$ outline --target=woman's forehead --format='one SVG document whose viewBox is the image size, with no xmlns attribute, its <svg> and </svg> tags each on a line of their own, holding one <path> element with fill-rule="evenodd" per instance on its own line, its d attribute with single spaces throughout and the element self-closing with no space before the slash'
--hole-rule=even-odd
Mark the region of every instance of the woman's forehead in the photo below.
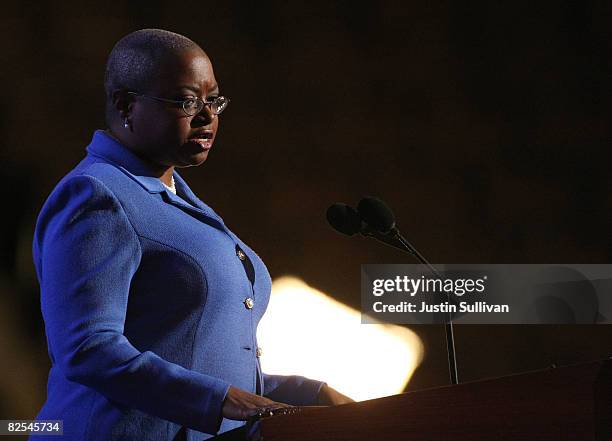
<svg viewBox="0 0 612 441">
<path fill-rule="evenodd" d="M 163 63 L 160 70 L 158 78 L 158 85 L 164 89 L 174 92 L 180 91 L 182 89 L 188 89 L 195 93 L 209 93 L 218 87 L 211 63 L 207 56 L 201 51 L 192 51 L 190 52 L 182 53 Z"/>
</svg>

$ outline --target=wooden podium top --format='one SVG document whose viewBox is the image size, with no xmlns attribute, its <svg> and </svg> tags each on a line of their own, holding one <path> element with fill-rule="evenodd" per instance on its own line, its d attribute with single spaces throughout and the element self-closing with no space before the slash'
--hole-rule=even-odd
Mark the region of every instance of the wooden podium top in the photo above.
<svg viewBox="0 0 612 441">
<path fill-rule="evenodd" d="M 579 441 L 612 441 L 612 361 L 608 360 L 566 367 L 554 368 L 522 374 L 406 393 L 377 399 L 331 407 L 303 407 L 296 414 L 272 416 L 258 421 L 261 438 L 265 441 L 347 441 L 376 440 L 445 441 L 465 440 L 544 441 L 574 440 Z"/>
<path fill-rule="evenodd" d="M 259 420 L 254 425 L 227 432 L 213 439 L 221 441 L 244 440 L 247 432 L 257 432 L 262 441 L 386 441 L 398 440 L 423 441 L 612 441 L 612 360 L 606 360 L 572 366 L 556 368 L 412 392 L 371 400 L 329 407 L 306 407 L 291 409 L 296 413 L 289 415 L 276 415 Z"/>
</svg>

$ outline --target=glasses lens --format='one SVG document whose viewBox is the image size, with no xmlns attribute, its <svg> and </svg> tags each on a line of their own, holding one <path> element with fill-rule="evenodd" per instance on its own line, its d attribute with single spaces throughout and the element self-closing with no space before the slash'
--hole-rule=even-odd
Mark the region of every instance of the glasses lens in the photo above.
<svg viewBox="0 0 612 441">
<path fill-rule="evenodd" d="M 229 99 L 228 98 L 223 96 L 219 96 L 212 101 L 210 105 L 211 105 L 211 111 L 216 115 L 218 115 L 224 111 L 229 103 Z"/>
<path fill-rule="evenodd" d="M 204 105 L 203 101 L 202 101 L 198 99 L 188 99 L 183 102 L 183 108 L 186 113 L 191 116 L 197 114 L 203 109 Z"/>
</svg>

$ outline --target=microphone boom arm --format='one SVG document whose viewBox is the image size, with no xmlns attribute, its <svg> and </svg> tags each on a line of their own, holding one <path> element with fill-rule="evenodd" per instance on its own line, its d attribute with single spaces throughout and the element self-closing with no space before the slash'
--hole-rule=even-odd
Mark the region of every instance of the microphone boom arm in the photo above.
<svg viewBox="0 0 612 441">
<path fill-rule="evenodd" d="M 394 248 L 407 252 L 415 257 L 419 262 L 427 267 L 431 273 L 442 280 L 442 276 L 433 265 L 430 264 L 401 234 L 398 229 L 394 226 L 389 232 L 385 234 L 368 229 L 361 232 L 364 237 L 371 237 L 380 241 Z M 456 357 L 456 353 L 454 339 L 454 330 L 451 313 L 448 311 L 445 326 L 445 331 L 447 347 L 447 352 L 451 384 L 458 384 L 458 373 Z M 450 294 L 447 293 L 450 302 Z"/>
</svg>

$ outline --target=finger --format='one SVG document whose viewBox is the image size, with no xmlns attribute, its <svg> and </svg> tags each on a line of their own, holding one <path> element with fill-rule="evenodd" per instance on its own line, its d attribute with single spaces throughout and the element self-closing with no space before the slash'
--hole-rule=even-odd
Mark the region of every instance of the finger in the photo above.
<svg viewBox="0 0 612 441">
<path fill-rule="evenodd" d="M 284 403 L 274 403 L 274 408 L 290 408 L 295 406 Z"/>
<path fill-rule="evenodd" d="M 275 405 L 262 407 L 255 409 L 255 412 L 250 412 L 253 413 L 249 416 L 259 418 L 272 416 L 276 413 L 281 411 L 284 409 L 292 408 L 293 406 L 282 403 L 275 403 Z"/>
</svg>

